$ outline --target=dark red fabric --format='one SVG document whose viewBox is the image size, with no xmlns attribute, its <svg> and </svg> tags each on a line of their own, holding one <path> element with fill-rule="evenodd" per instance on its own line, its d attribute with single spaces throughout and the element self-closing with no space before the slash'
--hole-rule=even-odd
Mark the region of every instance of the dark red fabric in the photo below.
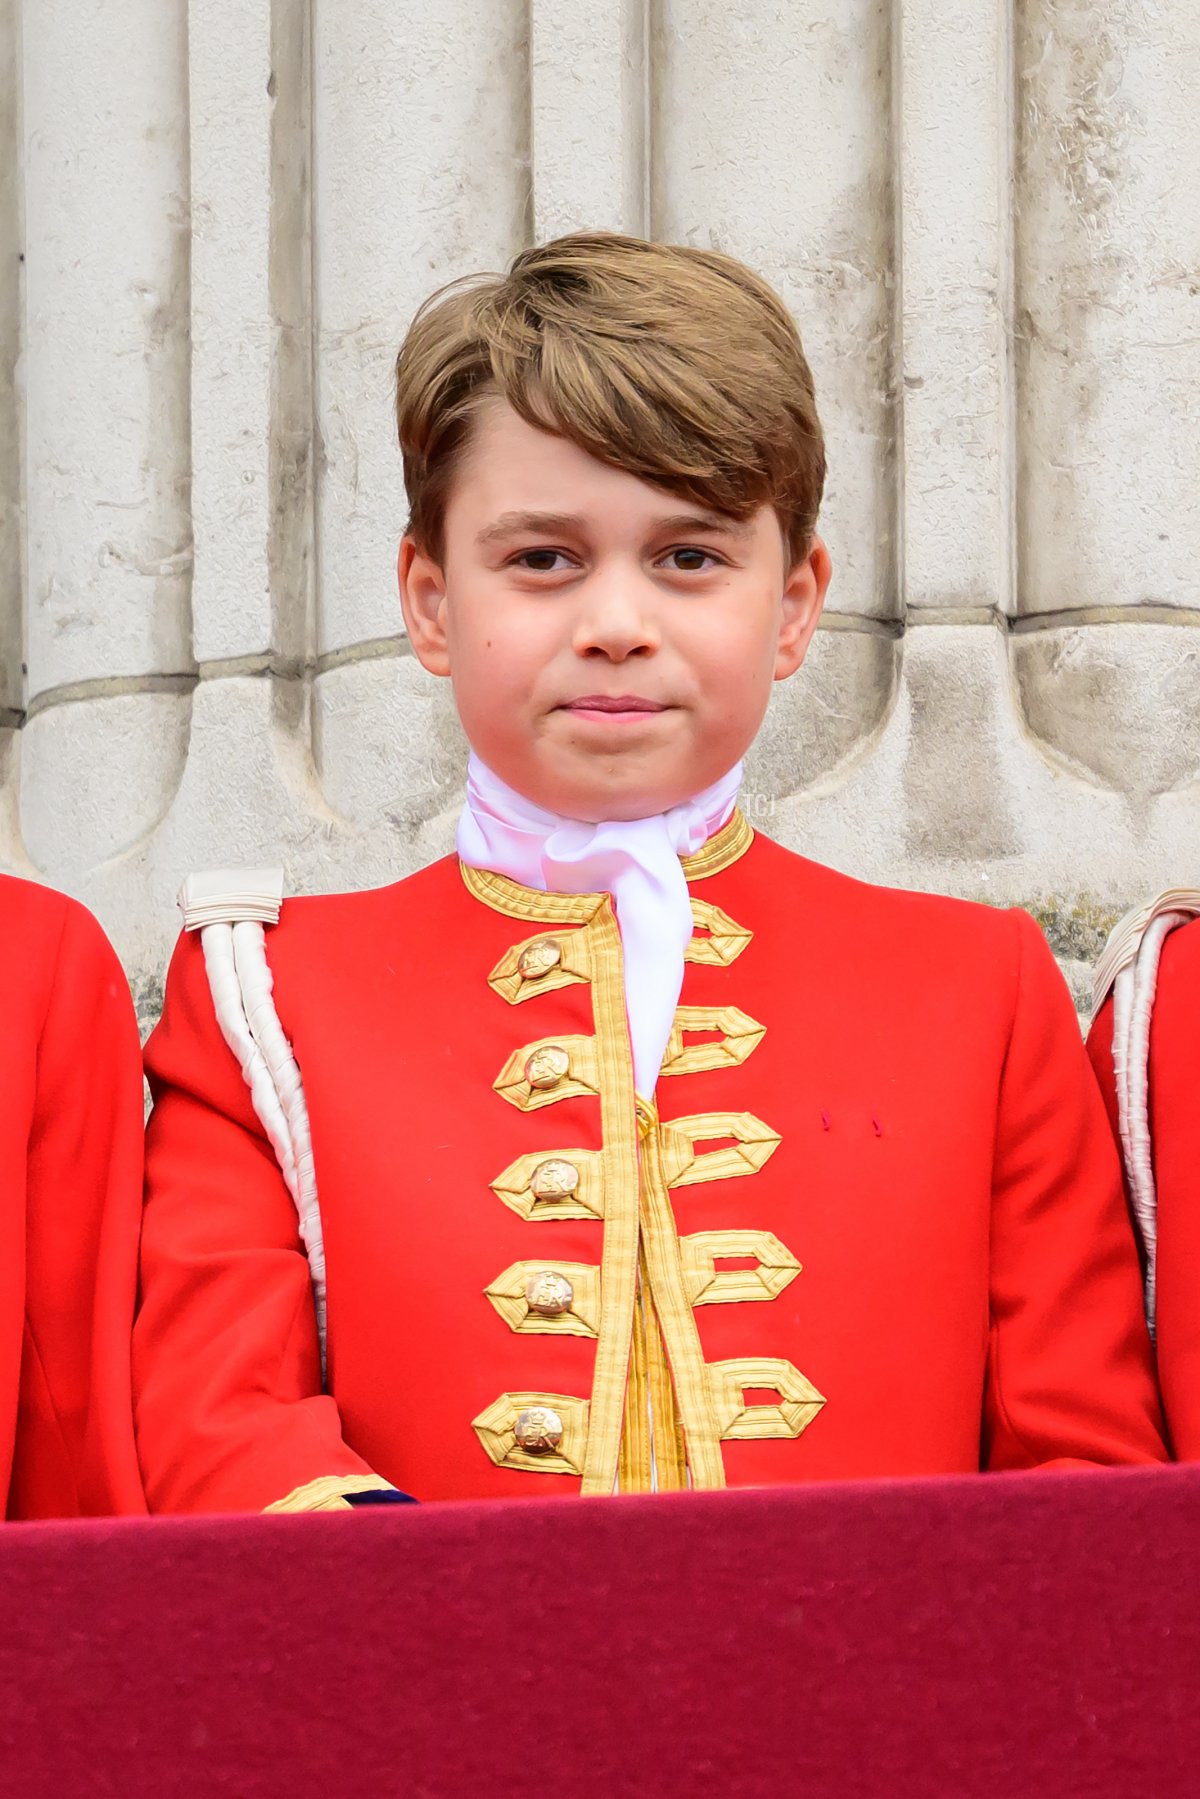
<svg viewBox="0 0 1200 1799">
<path fill-rule="evenodd" d="M 1019 1475 L 608 1501 L 480 1503 L 319 1516 L 12 1525 L 0 1533 L 0 1786 L 9 1795 L 236 1795 L 238 1799 L 308 1799 L 308 1795 L 627 1795 L 888 1795 L 886 1799 L 1194 1795 L 1200 1782 L 1200 1468 Z"/>
</svg>

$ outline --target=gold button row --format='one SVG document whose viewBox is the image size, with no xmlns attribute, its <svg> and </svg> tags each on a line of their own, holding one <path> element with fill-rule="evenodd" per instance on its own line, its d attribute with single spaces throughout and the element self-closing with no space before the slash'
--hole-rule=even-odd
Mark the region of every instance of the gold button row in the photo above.
<svg viewBox="0 0 1200 1799">
<path fill-rule="evenodd" d="M 519 1412 L 513 1427 L 516 1444 L 525 1454 L 552 1455 L 562 1443 L 564 1428 L 560 1414 L 549 1406 L 531 1406 Z M 524 1297 L 530 1311 L 544 1317 L 557 1317 L 571 1311 L 575 1296 L 572 1282 L 558 1270 L 541 1268 L 525 1282 Z M 581 1182 L 579 1166 L 565 1158 L 552 1157 L 540 1162 L 530 1176 L 529 1187 L 536 1201 L 571 1198 Z M 531 1090 L 553 1090 L 570 1072 L 570 1056 L 562 1046 L 551 1044 L 534 1051 L 525 1062 L 524 1073 Z M 524 981 L 539 981 L 562 965 L 561 943 L 552 938 L 541 938 L 527 945 L 518 958 L 517 970 Z"/>
<path fill-rule="evenodd" d="M 558 1449 L 563 1437 L 563 1420 L 553 1408 L 537 1406 L 522 1410 L 514 1423 L 514 1434 L 518 1446 L 528 1454 L 549 1454 Z M 525 1284 L 525 1300 L 531 1312 L 551 1318 L 571 1311 L 575 1290 L 567 1277 L 554 1269 L 544 1269 L 531 1276 Z M 537 1166 L 530 1178 L 530 1189 L 536 1200 L 568 1198 L 577 1190 L 580 1178 L 578 1166 L 564 1158 L 548 1158 Z M 532 1089 L 550 1090 L 570 1073 L 570 1054 L 559 1045 L 546 1045 L 531 1054 L 524 1066 L 525 1077 Z M 524 980 L 541 980 L 562 965 L 562 949 L 556 939 L 542 938 L 526 946 L 518 960 L 518 972 Z"/>
</svg>

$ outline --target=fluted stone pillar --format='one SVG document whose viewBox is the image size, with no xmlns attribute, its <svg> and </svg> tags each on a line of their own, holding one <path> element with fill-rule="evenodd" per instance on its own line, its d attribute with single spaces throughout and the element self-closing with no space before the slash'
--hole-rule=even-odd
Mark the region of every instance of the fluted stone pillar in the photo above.
<svg viewBox="0 0 1200 1799">
<path fill-rule="evenodd" d="M 747 781 L 746 810 L 788 844 L 868 877 L 1033 906 L 1078 982 L 1116 913 L 1143 891 L 1200 874 L 1200 197 L 1193 122 L 1200 111 L 1200 0 L 788 0 L 762 7 L 668 0 L 0 0 L 0 864 L 71 888 L 100 910 L 151 1013 L 181 877 L 193 866 L 283 859 L 293 891 L 392 879 L 449 847 L 465 751 L 446 685 L 425 677 L 403 639 L 393 569 L 405 512 L 391 413 L 390 366 L 412 310 L 439 283 L 502 264 L 530 239 L 581 226 L 639 231 L 733 251 L 766 273 L 795 309 L 816 374 L 831 460 L 823 527 L 836 565 L 827 618 L 803 675 L 778 691 Z"/>
</svg>

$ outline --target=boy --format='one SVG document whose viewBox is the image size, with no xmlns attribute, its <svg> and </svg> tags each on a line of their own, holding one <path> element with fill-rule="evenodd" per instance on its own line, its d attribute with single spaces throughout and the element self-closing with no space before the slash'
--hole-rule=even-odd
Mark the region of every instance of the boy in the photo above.
<svg viewBox="0 0 1200 1799">
<path fill-rule="evenodd" d="M 1142 1240 L 1147 1314 L 1156 1335 L 1157 1361 L 1168 1430 L 1176 1455 L 1185 1460 L 1200 1459 L 1200 1318 L 1197 1305 L 1200 1277 L 1200 1109 L 1196 1102 L 1196 1074 L 1200 1060 L 1200 892 L 1175 889 L 1124 918 L 1114 930 L 1096 971 L 1095 1016 L 1087 1043 L 1124 1156 L 1127 1194 Z"/>
<path fill-rule="evenodd" d="M 129 1336 L 133 1317 L 141 1199 L 143 1094 L 138 1034 L 128 987 L 115 955 L 94 919 L 71 899 L 25 881 L 0 876 L 0 937 L 6 1017 L 0 1040 L 0 1092 L 4 1095 L 0 1156 L 0 1473 L 7 1518 L 26 1518 L 145 1511 L 134 1447 L 130 1390 Z"/>
<path fill-rule="evenodd" d="M 397 1489 L 423 1499 L 757 1485 L 810 1478 L 1157 1460 L 1163 1455 L 1131 1237 L 1110 1137 L 1063 982 L 1026 916 L 860 885 L 756 837 L 735 807 L 741 758 L 761 722 L 772 682 L 798 669 L 817 623 L 831 568 L 815 529 L 825 463 L 810 374 L 793 324 L 774 293 L 732 258 L 609 235 L 579 235 L 518 256 L 507 276 L 438 295 L 418 316 L 397 359 L 397 411 L 412 516 L 398 561 L 405 624 L 425 669 L 450 679 L 473 753 L 459 853 L 384 891 L 289 902 L 261 960 L 270 891 L 232 901 L 220 882 L 189 890 L 187 919 L 206 939 L 181 942 L 148 1063 L 155 1094 L 135 1371 L 141 1455 L 152 1509 L 340 1507 Z"/>
</svg>

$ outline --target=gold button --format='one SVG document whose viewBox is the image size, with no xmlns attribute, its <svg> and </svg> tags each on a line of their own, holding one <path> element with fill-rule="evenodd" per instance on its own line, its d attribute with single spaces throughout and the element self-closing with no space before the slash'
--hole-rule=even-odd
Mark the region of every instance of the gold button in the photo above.
<svg viewBox="0 0 1200 1799">
<path fill-rule="evenodd" d="M 554 1087 L 568 1074 L 570 1063 L 568 1052 L 559 1045 L 547 1045 L 536 1050 L 527 1058 L 524 1068 L 525 1077 L 530 1087 L 537 1090 L 546 1090 Z"/>
<path fill-rule="evenodd" d="M 559 942 L 552 938 L 542 938 L 526 946 L 519 956 L 517 967 L 522 979 L 530 981 L 540 980 L 562 964 L 562 951 Z"/>
<path fill-rule="evenodd" d="M 554 1317 L 570 1311 L 573 1303 L 574 1289 L 569 1279 L 559 1271 L 551 1269 L 543 1269 L 530 1276 L 525 1285 L 525 1298 L 530 1311 L 541 1316 Z"/>
<path fill-rule="evenodd" d="M 514 1433 L 517 1445 L 527 1453 L 535 1455 L 553 1453 L 560 1445 L 563 1435 L 563 1425 L 560 1415 L 549 1407 L 540 1405 L 525 1409 L 517 1416 L 514 1426 Z"/>
<path fill-rule="evenodd" d="M 529 1179 L 529 1188 L 535 1201 L 546 1201 L 569 1198 L 574 1195 L 580 1185 L 580 1171 L 576 1164 L 564 1158 L 549 1158 L 536 1165 Z"/>
</svg>

